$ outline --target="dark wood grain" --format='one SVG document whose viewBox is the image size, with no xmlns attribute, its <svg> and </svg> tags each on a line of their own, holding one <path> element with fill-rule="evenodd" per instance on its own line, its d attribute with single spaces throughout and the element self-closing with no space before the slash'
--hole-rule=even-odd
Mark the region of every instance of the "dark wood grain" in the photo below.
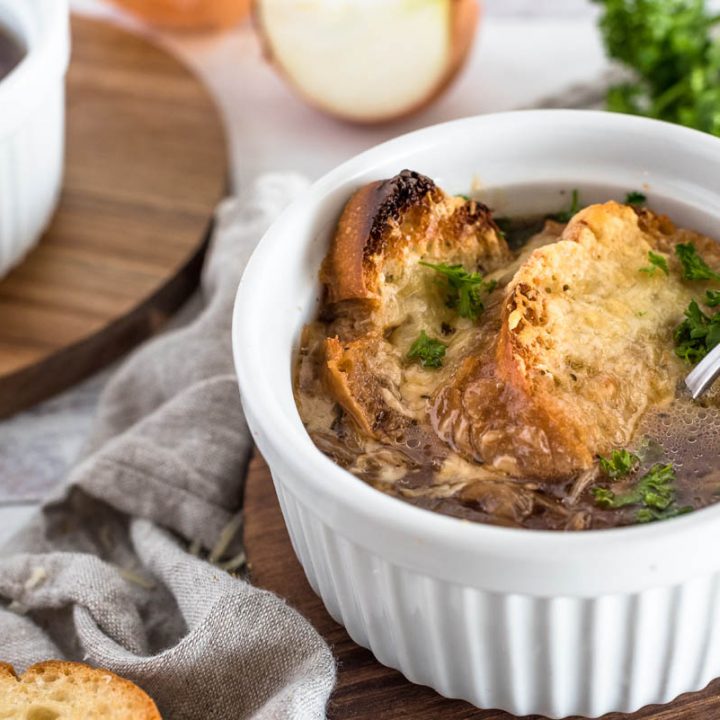
<svg viewBox="0 0 720 720">
<path fill-rule="evenodd" d="M 196 286 L 214 208 L 227 189 L 227 165 L 224 132 L 218 112 L 204 87 L 180 62 L 143 39 L 106 24 L 76 17 L 72 21 L 73 51 L 67 83 L 67 153 L 64 185 L 58 211 L 39 245 L 0 284 L 0 416 L 8 415 L 71 385 L 112 360 L 158 329 Z"/>
<path fill-rule="evenodd" d="M 353 643 L 343 628 L 334 622 L 310 587 L 294 554 L 286 531 L 269 472 L 262 458 L 256 454 L 250 466 L 245 493 L 245 541 L 250 567 L 250 575 L 253 582 L 282 596 L 311 622 L 330 644 L 338 661 L 338 684 L 332 698 L 329 713 L 332 720 L 475 720 L 515 720 L 509 714 L 495 710 L 479 710 L 464 702 L 447 700 L 428 688 L 411 684 L 398 672 L 380 665 L 369 652 Z M 669 705 L 646 708 L 632 715 L 612 714 L 605 716 L 606 720 L 716 720 L 720 718 L 720 681 L 715 681 L 703 691 L 685 695 Z"/>
</svg>

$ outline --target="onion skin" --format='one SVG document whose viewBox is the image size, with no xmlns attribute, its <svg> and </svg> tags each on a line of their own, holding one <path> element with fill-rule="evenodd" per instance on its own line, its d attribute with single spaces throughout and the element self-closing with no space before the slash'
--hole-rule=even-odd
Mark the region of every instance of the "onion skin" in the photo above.
<svg viewBox="0 0 720 720">
<path fill-rule="evenodd" d="M 481 0 L 450 0 L 452 16 L 450 25 L 454 39 L 451 55 L 445 71 L 437 83 L 420 102 L 391 113 L 370 117 L 366 116 L 358 117 L 341 112 L 329 105 L 324 104 L 316 98 L 309 97 L 275 58 L 275 54 L 263 25 L 261 9 L 262 0 L 252 0 L 252 20 L 259 36 L 264 57 L 283 78 L 293 91 L 301 97 L 309 105 L 336 118 L 349 123 L 361 125 L 378 125 L 404 119 L 421 111 L 431 104 L 450 87 L 465 63 L 472 48 L 481 14 Z"/>
<path fill-rule="evenodd" d="M 250 14 L 252 0 L 111 0 L 117 5 L 140 17 L 151 24 L 172 30 L 189 31 L 211 31 L 232 27 Z"/>
</svg>

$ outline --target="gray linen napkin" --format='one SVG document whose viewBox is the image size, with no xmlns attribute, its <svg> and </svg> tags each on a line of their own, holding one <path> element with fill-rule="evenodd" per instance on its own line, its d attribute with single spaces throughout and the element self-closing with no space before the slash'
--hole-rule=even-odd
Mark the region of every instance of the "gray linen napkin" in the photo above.
<svg viewBox="0 0 720 720">
<path fill-rule="evenodd" d="M 237 718 L 298 720 L 322 717 L 335 680 L 335 664 L 329 648 L 311 626 L 279 598 L 226 573 L 243 562 L 240 545 L 242 480 L 252 446 L 241 410 L 230 350 L 230 317 L 236 286 L 249 254 L 266 227 L 307 182 L 291 174 L 271 174 L 260 177 L 246 196 L 224 202 L 218 212 L 217 227 L 203 275 L 204 310 L 190 325 L 157 338 L 135 353 L 111 380 L 100 401 L 99 415 L 85 455 L 69 476 L 67 484 L 0 553 L 0 658 L 20 669 L 48 657 L 83 660 L 114 671 L 137 682 L 153 696 L 165 718 L 195 720 Z"/>
</svg>

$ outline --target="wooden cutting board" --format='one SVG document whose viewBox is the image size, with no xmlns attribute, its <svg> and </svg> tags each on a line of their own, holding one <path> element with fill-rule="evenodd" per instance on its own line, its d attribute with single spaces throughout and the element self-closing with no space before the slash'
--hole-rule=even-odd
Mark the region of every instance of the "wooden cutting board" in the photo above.
<svg viewBox="0 0 720 720">
<path fill-rule="evenodd" d="M 67 82 L 67 151 L 65 180 L 59 208 L 42 241 L 17 268 L 0 281 L 0 417 L 12 413 L 69 386 L 104 365 L 158 329 L 197 285 L 201 262 L 215 206 L 227 190 L 226 144 L 220 116 L 205 88 L 180 62 L 142 38 L 106 24 L 76 17 L 72 21 L 73 51 Z"/>
<path fill-rule="evenodd" d="M 330 617 L 308 583 L 292 549 L 272 483 L 269 470 L 257 452 L 250 465 L 245 492 L 245 544 L 253 583 L 276 593 L 305 616 L 326 639 L 338 660 L 338 684 L 330 702 L 329 717 L 333 720 L 515 720 L 511 715 L 495 710 L 479 710 L 464 702 L 445 699 L 429 688 L 415 685 L 407 681 L 400 673 L 380 665 L 369 651 L 354 644 L 343 628 Z M 715 720 L 720 718 L 720 679 L 701 692 L 684 695 L 670 705 L 649 707 L 631 715 L 613 714 L 603 716 L 603 720 Z M 534 720 L 543 720 L 534 715 Z"/>
</svg>

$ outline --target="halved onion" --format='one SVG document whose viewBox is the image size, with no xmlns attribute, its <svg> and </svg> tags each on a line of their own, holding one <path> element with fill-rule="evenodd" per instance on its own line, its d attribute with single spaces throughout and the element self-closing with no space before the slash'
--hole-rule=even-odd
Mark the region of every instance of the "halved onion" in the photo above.
<svg viewBox="0 0 720 720">
<path fill-rule="evenodd" d="M 472 44 L 479 13 L 478 0 L 255 0 L 255 13 L 268 57 L 286 77 L 292 86 L 311 103 L 332 114 L 353 121 L 370 123 L 394 119 L 419 109 L 434 99 L 453 79 L 462 65 Z"/>
</svg>

